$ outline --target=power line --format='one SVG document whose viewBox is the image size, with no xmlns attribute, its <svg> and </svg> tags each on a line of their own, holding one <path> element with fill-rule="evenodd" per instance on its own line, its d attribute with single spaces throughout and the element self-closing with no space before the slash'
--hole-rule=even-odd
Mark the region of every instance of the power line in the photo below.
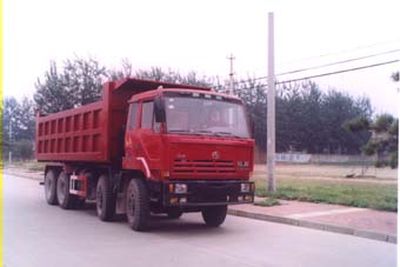
<svg viewBox="0 0 400 267">
<path fill-rule="evenodd" d="M 286 63 L 291 63 L 309 60 L 311 59 L 315 59 L 330 56 L 337 55 L 354 51 L 358 50 L 362 50 L 368 48 L 374 47 L 382 45 L 390 44 L 400 42 L 400 39 L 396 39 L 394 40 L 384 41 L 368 45 L 363 45 L 348 49 L 340 50 L 342 51 L 333 52 L 322 54 L 315 56 L 309 57 L 287 62 L 283 62 Z"/>
<path fill-rule="evenodd" d="M 355 61 L 363 60 L 364 59 L 376 57 L 378 56 L 400 52 L 400 49 L 394 49 L 392 50 L 386 51 L 378 53 L 352 58 L 334 62 L 324 64 L 305 68 L 297 69 L 289 71 L 276 74 L 276 76 L 282 76 L 290 74 L 293 74 L 306 71 L 322 68 L 331 66 L 338 65 Z M 267 79 L 269 77 L 265 76 L 261 76 L 253 79 L 254 81 L 259 80 Z M 237 81 L 232 83 L 232 85 L 243 83 L 245 83 L 248 81 Z M 219 88 L 223 87 L 222 85 L 215 88 Z"/>
<path fill-rule="evenodd" d="M 338 55 L 354 51 L 360 50 L 364 50 L 368 48 L 385 45 L 387 44 L 400 43 L 400 39 L 393 39 L 395 40 L 390 40 L 378 42 L 373 44 L 365 45 L 363 45 L 335 52 L 332 52 L 324 54 L 313 56 L 306 58 L 297 59 L 289 61 L 281 62 L 284 64 L 294 63 L 299 62 L 308 61 L 314 59 L 321 58 L 329 56 Z"/>
<path fill-rule="evenodd" d="M 400 52 L 400 49 L 396 49 L 379 53 L 364 56 L 352 58 L 344 60 L 334 62 L 315 66 L 304 68 L 294 70 L 286 72 L 276 74 L 276 76 L 282 76 L 290 74 L 293 74 L 310 70 L 327 67 L 330 66 L 338 65 L 355 61 L 358 61 L 364 59 L 375 57 L 382 55 Z M 255 79 L 256 80 L 266 79 L 267 77 L 268 76 L 263 76 Z"/>
<path fill-rule="evenodd" d="M 293 74 L 296 73 L 310 70 L 315 69 L 331 66 L 347 63 L 351 62 L 365 59 L 375 57 L 382 55 L 394 53 L 400 51 L 400 49 L 395 49 L 393 50 L 387 51 L 379 53 L 369 55 L 358 57 L 348 59 L 334 62 L 320 65 L 318 65 L 306 68 L 299 69 L 282 73 L 280 73 L 276 76 L 281 76 L 289 74 Z"/>
<path fill-rule="evenodd" d="M 395 63 L 400 62 L 399 58 L 394 60 L 392 60 L 373 64 L 361 66 L 357 67 L 330 72 L 313 75 L 303 77 L 294 79 L 287 80 L 276 82 L 276 84 L 281 84 L 298 81 L 327 76 L 338 74 L 366 69 Z M 253 89 L 256 87 L 252 86 L 254 87 L 245 87 L 239 88 L 244 90 L 249 89 Z M 264 83 L 263 84 L 259 84 L 257 85 L 263 87 L 268 85 Z M 213 87 L 216 88 L 220 88 L 224 86 L 216 86 L 218 87 Z M 259 78 L 255 78 L 257 79 L 261 79 L 261 77 Z M 262 78 L 265 79 L 265 77 Z"/>
<path fill-rule="evenodd" d="M 394 60 L 383 62 L 357 67 L 346 69 L 336 71 L 332 72 L 325 73 L 308 76 L 306 77 L 293 79 L 280 82 L 277 82 L 277 84 L 285 83 L 288 82 L 292 82 L 302 80 L 327 76 L 348 72 L 360 70 L 369 68 L 376 67 L 384 65 L 392 64 L 400 61 L 399 59 L 395 59 L 397 60 Z"/>
</svg>

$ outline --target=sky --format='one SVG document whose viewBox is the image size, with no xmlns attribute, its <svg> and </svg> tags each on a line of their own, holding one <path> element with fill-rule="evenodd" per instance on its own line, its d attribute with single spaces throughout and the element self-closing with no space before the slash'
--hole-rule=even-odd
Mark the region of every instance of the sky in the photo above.
<svg viewBox="0 0 400 267">
<path fill-rule="evenodd" d="M 184 73 L 194 71 L 201 75 L 218 76 L 222 79 L 228 78 L 229 62 L 227 58 L 231 53 L 235 56 L 234 65 L 235 78 L 260 77 L 267 75 L 268 50 L 268 12 L 274 12 L 275 48 L 275 69 L 277 74 L 293 70 L 313 67 L 339 61 L 383 53 L 400 49 L 400 13 L 400 0 L 362 1 L 265 1 L 252 0 L 240 1 L 214 1 L 210 0 L 194 1 L 172 0 L 166 1 L 80 0 L 4 0 L 4 96 L 14 96 L 20 99 L 24 96 L 31 97 L 35 90 L 34 85 L 38 77 L 43 77 L 52 59 L 62 66 L 63 60 L 77 57 L 92 57 L 111 68 L 118 68 L 124 58 L 132 62 L 135 69 L 147 69 L 155 65 Z M 368 96 L 376 113 L 388 112 L 395 115 L 399 112 L 400 94 L 397 90 L 400 85 L 391 81 L 390 74 L 400 68 L 400 63 L 393 64 L 314 79 L 323 90 L 334 89 L 346 92 L 355 97 Z M 280 81 L 400 59 L 400 51 L 294 74 L 276 77 Z"/>
</svg>

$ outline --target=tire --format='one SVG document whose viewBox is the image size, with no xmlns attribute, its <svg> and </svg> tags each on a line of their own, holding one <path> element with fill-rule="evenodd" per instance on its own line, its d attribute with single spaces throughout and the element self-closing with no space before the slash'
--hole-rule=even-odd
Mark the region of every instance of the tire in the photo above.
<svg viewBox="0 0 400 267">
<path fill-rule="evenodd" d="M 172 209 L 168 211 L 167 214 L 168 218 L 171 219 L 178 219 L 182 216 L 183 212 L 180 210 L 176 209 Z"/>
<path fill-rule="evenodd" d="M 144 231 L 148 229 L 148 224 L 150 213 L 148 195 L 148 191 L 146 186 L 143 180 L 137 179 L 131 179 L 128 184 L 126 196 L 126 208 L 128 223 L 131 229 L 137 231 Z"/>
<path fill-rule="evenodd" d="M 64 172 L 61 172 L 58 177 L 57 182 L 57 199 L 60 207 L 64 209 L 70 209 L 74 208 L 76 200 L 76 196 L 69 193 L 70 180 L 70 176 Z"/>
<path fill-rule="evenodd" d="M 110 221 L 114 218 L 115 212 L 115 206 L 116 202 L 115 197 L 113 193 L 112 187 L 108 178 L 109 177 L 105 175 L 101 175 L 97 183 L 96 190 L 96 209 L 98 217 L 103 221 Z"/>
<path fill-rule="evenodd" d="M 54 171 L 56 170 L 50 170 L 46 172 L 44 182 L 45 197 L 46 201 L 49 205 L 56 205 L 58 204 L 57 199 L 57 194 L 56 190 L 57 186 L 57 173 Z"/>
<path fill-rule="evenodd" d="M 202 210 L 202 216 L 207 226 L 213 227 L 217 227 L 221 225 L 225 220 L 227 213 L 227 207 L 228 206 L 225 205 L 221 206 L 213 206 L 207 207 Z"/>
</svg>

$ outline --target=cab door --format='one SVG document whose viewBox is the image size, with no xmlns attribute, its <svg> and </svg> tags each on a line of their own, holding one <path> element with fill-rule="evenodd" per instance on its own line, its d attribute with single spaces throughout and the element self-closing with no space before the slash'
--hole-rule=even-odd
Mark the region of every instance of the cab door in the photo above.
<svg viewBox="0 0 400 267">
<path fill-rule="evenodd" d="M 123 160 L 123 168 L 128 169 L 140 169 L 140 166 L 137 161 L 138 139 L 138 131 L 140 124 L 139 125 L 140 117 L 140 103 L 138 102 L 130 103 L 128 115 L 127 124 L 125 135 L 125 154 Z"/>
<path fill-rule="evenodd" d="M 144 100 L 140 102 L 131 104 L 129 115 L 131 120 L 128 124 L 128 128 L 126 134 L 126 141 L 127 147 L 126 152 L 127 164 L 129 161 L 129 166 L 125 166 L 131 169 L 137 169 L 142 170 L 145 175 L 149 178 L 152 177 L 152 170 L 160 170 L 160 159 L 162 148 L 160 132 L 156 129 L 154 121 L 154 100 Z"/>
<path fill-rule="evenodd" d="M 142 145 L 142 155 L 149 161 L 149 165 L 154 168 L 158 168 L 159 160 L 160 162 L 161 146 L 161 137 L 159 131 L 156 131 L 155 126 L 154 105 L 154 101 L 152 100 L 150 101 L 146 101 L 142 102 L 141 117 L 139 133 L 138 135 Z"/>
</svg>

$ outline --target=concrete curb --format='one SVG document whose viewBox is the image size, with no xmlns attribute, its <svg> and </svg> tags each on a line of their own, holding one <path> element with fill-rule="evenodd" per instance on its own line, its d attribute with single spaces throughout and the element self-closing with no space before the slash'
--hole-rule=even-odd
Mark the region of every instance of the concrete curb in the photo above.
<svg viewBox="0 0 400 267">
<path fill-rule="evenodd" d="M 232 209 L 228 209 L 228 214 L 243 217 L 260 220 L 286 224 L 296 226 L 319 230 L 327 231 L 337 233 L 344 234 L 381 241 L 397 244 L 397 236 L 394 235 L 375 232 L 363 230 L 359 230 L 347 227 L 329 224 L 296 219 L 278 216 L 266 214 L 248 212 L 246 211 Z"/>
</svg>

